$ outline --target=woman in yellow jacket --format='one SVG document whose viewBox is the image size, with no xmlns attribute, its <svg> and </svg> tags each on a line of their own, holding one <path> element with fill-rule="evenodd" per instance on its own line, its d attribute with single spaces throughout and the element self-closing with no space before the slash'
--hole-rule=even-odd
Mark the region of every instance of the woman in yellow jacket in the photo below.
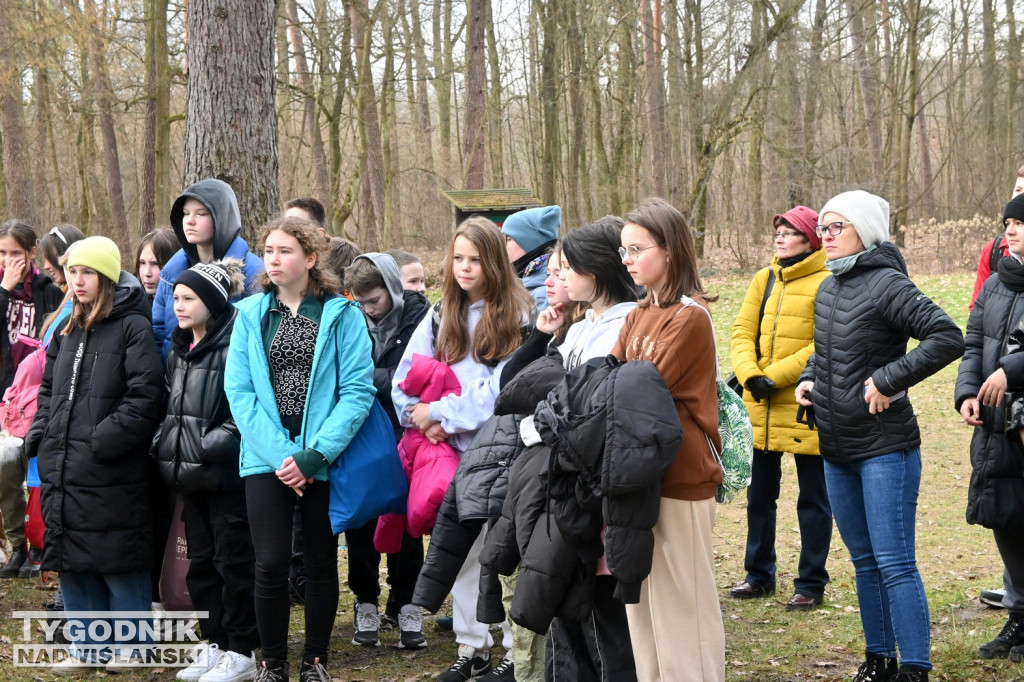
<svg viewBox="0 0 1024 682">
<path fill-rule="evenodd" d="M 794 453 L 799 486 L 797 509 L 801 538 L 801 550 L 793 597 L 787 602 L 787 610 L 810 610 L 821 604 L 829 577 L 825 566 L 831 541 L 832 519 L 816 432 L 796 421 L 798 407 L 793 389 L 813 350 L 814 304 L 819 285 L 828 275 L 825 254 L 816 233 L 817 213 L 808 207 L 799 206 L 773 218 L 775 254 L 769 266 L 755 274 L 733 328 L 731 352 L 734 372 L 745 389 L 743 397 L 754 429 L 754 452 L 751 483 L 747 491 L 748 535 L 745 556 L 746 579 L 731 590 L 732 597 L 746 599 L 768 596 L 776 591 L 776 510 L 780 490 L 782 453 Z"/>
</svg>

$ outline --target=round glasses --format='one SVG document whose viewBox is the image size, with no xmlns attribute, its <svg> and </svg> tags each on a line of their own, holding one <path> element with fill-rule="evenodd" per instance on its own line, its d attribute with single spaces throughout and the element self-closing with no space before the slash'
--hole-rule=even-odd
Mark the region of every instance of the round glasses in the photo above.
<svg viewBox="0 0 1024 682">
<path fill-rule="evenodd" d="M 653 245 L 644 247 L 641 247 L 634 245 L 627 247 L 619 247 L 617 251 L 620 257 L 620 260 L 624 261 L 628 258 L 635 261 L 643 251 L 657 247 L 657 245 Z"/>
</svg>

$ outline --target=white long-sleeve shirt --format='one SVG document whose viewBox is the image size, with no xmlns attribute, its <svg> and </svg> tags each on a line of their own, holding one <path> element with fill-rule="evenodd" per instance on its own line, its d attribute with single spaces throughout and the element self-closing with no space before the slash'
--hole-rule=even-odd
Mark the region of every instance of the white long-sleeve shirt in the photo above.
<svg viewBox="0 0 1024 682">
<path fill-rule="evenodd" d="M 447 442 L 460 454 L 470 446 L 476 431 L 493 415 L 494 402 L 499 392 L 501 371 L 507 362 L 507 357 L 492 368 L 475 360 L 471 354 L 450 366 L 462 386 L 460 395 L 450 395 L 430 404 L 430 416 L 432 420 L 439 422 L 444 430 L 451 435 Z M 413 354 L 419 354 L 434 358 L 433 314 L 432 310 L 424 318 L 413 333 L 394 375 L 392 387 L 392 398 L 396 411 L 403 426 L 410 427 L 409 413 L 420 402 L 417 396 L 407 396 L 399 386 L 411 367 Z M 483 313 L 484 301 L 478 301 L 468 307 L 467 324 L 471 340 Z"/>
</svg>

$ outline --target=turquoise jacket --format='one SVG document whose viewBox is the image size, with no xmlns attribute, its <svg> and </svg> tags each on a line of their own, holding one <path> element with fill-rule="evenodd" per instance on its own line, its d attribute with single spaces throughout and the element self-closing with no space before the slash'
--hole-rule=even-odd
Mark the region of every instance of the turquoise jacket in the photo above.
<svg viewBox="0 0 1024 682">
<path fill-rule="evenodd" d="M 240 473 L 241 477 L 275 472 L 285 458 L 307 449 L 316 450 L 332 463 L 345 449 L 368 415 L 375 394 L 371 345 L 361 310 L 343 297 L 333 297 L 325 300 L 317 338 L 301 433 L 294 441 L 290 439 L 278 412 L 268 359 L 262 333 L 272 296 L 265 294 L 247 298 L 235 304 L 239 311 L 230 343 L 226 365 L 224 386 L 235 422 L 241 435 Z M 327 466 L 313 474 L 316 480 L 327 480 Z"/>
</svg>

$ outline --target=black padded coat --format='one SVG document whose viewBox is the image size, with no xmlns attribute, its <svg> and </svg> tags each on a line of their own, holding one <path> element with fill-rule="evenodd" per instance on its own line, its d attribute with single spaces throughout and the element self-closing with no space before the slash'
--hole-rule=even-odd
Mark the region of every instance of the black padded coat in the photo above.
<svg viewBox="0 0 1024 682">
<path fill-rule="evenodd" d="M 242 489 L 239 467 L 240 435 L 232 417 L 224 388 L 224 373 L 230 338 L 237 312 L 233 307 L 220 317 L 193 349 L 188 350 L 193 336 L 191 330 L 176 328 L 171 334 L 171 349 L 167 362 L 167 379 L 168 391 L 167 414 L 157 438 L 156 451 L 162 478 L 171 486 L 186 494 Z"/>
<path fill-rule="evenodd" d="M 495 416 L 486 422 L 462 457 L 457 471 L 442 503 L 411 602 L 434 613 L 438 610 L 449 592 L 483 526 L 499 517 L 508 487 L 508 473 L 524 447 L 517 428 L 523 414 L 531 410 L 553 388 L 564 373 L 559 356 L 550 360 L 543 358 L 524 370 L 504 387 L 495 402 Z M 506 617 L 501 602 L 501 588 L 496 574 L 486 569 L 481 572 L 477 619 L 482 622 L 501 622 Z"/>
<path fill-rule="evenodd" d="M 1024 266 L 1004 257 L 999 266 L 999 273 L 988 278 L 980 291 L 968 321 L 965 353 L 959 369 L 955 390 L 955 405 L 958 412 L 966 398 L 976 397 L 982 384 L 996 370 L 1002 368 L 1007 376 L 1008 392 L 1020 394 L 1024 389 L 1024 352 L 1011 352 L 1010 336 L 1017 335 L 1019 344 L 1022 339 L 1019 331 L 1015 331 L 1024 321 Z M 968 492 L 966 515 L 968 523 L 1004 530 L 1024 530 L 1024 450 L 1017 430 L 1020 424 L 1006 433 L 1008 400 L 998 407 L 980 406 L 981 425 L 974 427 L 970 448 L 972 471 Z"/>
<path fill-rule="evenodd" d="M 848 272 L 825 279 L 819 287 L 815 304 L 814 351 L 800 380 L 815 382 L 810 397 L 815 409 L 821 456 L 836 461 L 854 461 L 917 447 L 921 444 L 920 430 L 908 395 L 893 401 L 887 410 L 872 416 L 864 399 L 865 381 L 870 377 L 881 394 L 891 397 L 910 388 L 960 357 L 964 349 L 963 335 L 955 323 L 908 279 L 905 262 L 895 245 L 889 241 L 862 255 Z M 920 340 L 919 346 L 907 353 L 907 342 L 911 337 Z"/>
<path fill-rule="evenodd" d="M 42 569 L 102 575 L 151 570 L 153 555 L 150 444 L 163 412 L 163 368 L 153 335 L 148 297 L 136 277 L 122 270 L 116 290 L 112 312 L 88 332 L 76 325 L 68 335 L 54 334 L 47 353 L 47 362 L 38 396 L 38 411 L 24 443 L 28 457 L 37 456 L 41 485 L 41 507 L 46 530 Z"/>
</svg>

